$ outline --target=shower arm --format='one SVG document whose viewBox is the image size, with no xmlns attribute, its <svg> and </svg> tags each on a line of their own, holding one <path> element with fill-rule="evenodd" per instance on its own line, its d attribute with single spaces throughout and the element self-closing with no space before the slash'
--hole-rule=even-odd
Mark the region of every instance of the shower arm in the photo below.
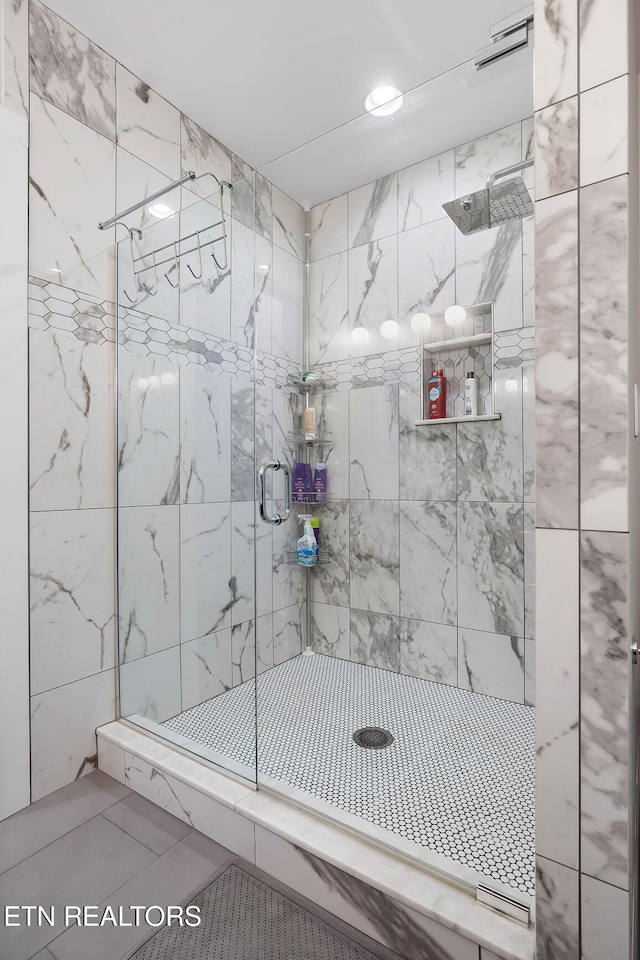
<svg viewBox="0 0 640 960">
<path fill-rule="evenodd" d="M 225 181 L 221 181 L 212 172 L 206 172 L 198 175 L 193 171 L 188 171 L 185 176 L 152 194 L 106 221 L 97 223 L 98 229 L 104 230 L 112 226 L 131 213 L 152 202 L 186 183 L 198 180 L 204 177 L 210 176 L 215 180 L 221 194 L 225 185 L 229 190 L 233 189 L 233 185 Z"/>
<path fill-rule="evenodd" d="M 486 182 L 486 189 L 491 189 L 497 180 L 528 168 L 534 165 L 534 159 L 529 159 L 514 164 L 497 171 L 488 178 Z"/>
</svg>

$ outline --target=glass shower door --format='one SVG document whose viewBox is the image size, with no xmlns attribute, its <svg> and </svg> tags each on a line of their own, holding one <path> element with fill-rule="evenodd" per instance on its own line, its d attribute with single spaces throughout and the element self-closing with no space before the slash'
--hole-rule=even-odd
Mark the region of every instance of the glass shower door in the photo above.
<svg viewBox="0 0 640 960">
<path fill-rule="evenodd" d="M 152 215 L 179 207 L 179 192 L 168 194 L 165 210 L 145 208 L 125 222 L 132 233 L 118 244 L 118 568 L 120 715 L 128 721 L 241 777 L 256 781 L 256 727 L 255 704 L 256 647 L 255 386 L 254 344 L 255 278 L 254 184 L 252 175 L 223 192 L 201 196 L 183 187 L 181 209 L 159 220 Z"/>
</svg>

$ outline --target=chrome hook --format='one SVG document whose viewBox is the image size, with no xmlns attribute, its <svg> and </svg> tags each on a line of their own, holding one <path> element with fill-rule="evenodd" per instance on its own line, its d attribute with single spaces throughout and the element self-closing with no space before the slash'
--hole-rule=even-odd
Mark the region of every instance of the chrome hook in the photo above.
<svg viewBox="0 0 640 960">
<path fill-rule="evenodd" d="M 223 235 L 220 239 L 223 241 L 224 247 L 224 265 L 219 263 L 215 253 L 215 241 L 213 241 L 212 246 L 211 255 L 219 271 L 224 272 L 228 267 L 227 235 L 224 208 L 224 199 L 223 197 L 224 183 L 220 181 L 219 188 L 221 222 Z"/>
<path fill-rule="evenodd" d="M 131 261 L 134 279 L 134 283 L 136 284 L 136 294 L 135 299 L 131 297 L 123 287 L 123 292 L 131 304 L 134 305 L 138 302 L 140 295 L 140 290 L 136 281 L 135 260 L 135 256 L 133 246 L 133 238 L 136 233 L 140 241 L 142 238 L 142 232 L 138 229 L 133 228 L 129 229 L 128 228 L 130 249 Z"/>
<path fill-rule="evenodd" d="M 197 275 L 189 264 L 187 264 L 187 268 L 194 278 L 194 279 L 198 280 L 202 278 L 203 273 L 202 256 L 201 247 L 200 232 L 198 229 L 197 234 L 197 248 L 199 260 L 199 272 Z"/>
<path fill-rule="evenodd" d="M 177 247 L 178 245 L 175 240 L 173 244 L 174 248 L 174 263 L 165 274 L 165 277 L 171 286 L 175 289 L 179 287 L 180 283 L 179 264 Z M 170 278 L 169 274 L 174 267 L 175 266 L 177 274 L 177 282 L 173 283 Z"/>
<path fill-rule="evenodd" d="M 141 285 L 148 295 L 153 296 L 157 295 L 158 289 L 158 278 L 157 274 L 156 253 L 157 252 L 153 251 L 152 256 L 153 260 L 153 264 L 155 283 L 155 289 L 151 290 L 145 281 L 141 281 Z"/>
</svg>

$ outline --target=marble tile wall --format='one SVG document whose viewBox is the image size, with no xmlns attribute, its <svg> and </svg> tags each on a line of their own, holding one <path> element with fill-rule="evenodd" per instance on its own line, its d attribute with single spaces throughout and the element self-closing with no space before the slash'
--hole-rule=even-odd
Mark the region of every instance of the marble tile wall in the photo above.
<svg viewBox="0 0 640 960">
<path fill-rule="evenodd" d="M 538 955 L 542 960 L 604 956 L 624 960 L 630 956 L 628 903 L 630 857 L 629 812 L 629 654 L 632 609 L 629 589 L 630 521 L 627 505 L 632 465 L 627 394 L 633 360 L 628 321 L 637 309 L 633 279 L 638 253 L 631 199 L 637 190 L 636 171 L 629 159 L 629 145 L 637 136 L 637 118 L 628 107 L 635 81 L 627 50 L 632 48 L 631 2 L 537 1 L 535 22 L 536 294 L 537 562 L 537 753 Z M 607 409 L 600 403 L 604 386 Z"/>
<path fill-rule="evenodd" d="M 300 652 L 300 576 L 284 562 L 295 532 L 275 536 L 261 524 L 254 545 L 254 455 L 291 456 L 285 438 L 292 428 L 287 382 L 301 367 L 303 218 L 301 208 L 265 180 L 257 177 L 255 229 L 253 171 L 218 141 L 42 3 L 29 4 L 30 80 L 5 57 L 5 95 L 20 113 L 30 107 L 30 242 L 29 257 L 30 419 L 32 796 L 40 797 L 95 767 L 94 727 L 116 716 L 117 633 L 119 628 L 121 711 L 160 720 L 253 676 L 257 643 L 260 669 Z M 96 224 L 190 170 L 211 170 L 238 188 L 223 195 L 228 241 L 227 264 L 217 241 L 217 265 L 203 248 L 201 278 L 197 253 L 181 264 L 179 290 L 168 285 L 159 267 L 157 291 L 152 269 L 146 277 L 151 293 L 134 286 L 127 241 L 116 250 L 114 229 L 100 232 Z M 220 199 L 206 181 L 166 196 L 174 215 L 156 221 L 146 208 L 127 217 L 126 226 L 144 230 L 133 251 L 137 257 L 199 229 L 204 242 L 222 235 L 210 226 L 220 221 Z M 27 42 L 27 1 L 11 3 L 4 36 L 6 55 L 16 57 Z M 115 622 L 116 487 L 120 505 L 120 623 Z M 256 550 L 261 574 L 256 592 L 252 570 Z M 115 433 L 116 366 L 118 375 L 119 431 Z"/>
<path fill-rule="evenodd" d="M 468 238 L 459 233 L 441 208 L 446 199 L 482 187 L 492 171 L 530 155 L 534 122 L 525 120 L 312 208 L 310 248 L 311 361 L 333 385 L 320 403 L 322 422 L 331 438 L 317 453 L 328 465 L 330 502 L 319 510 L 323 541 L 333 562 L 316 570 L 313 579 L 313 643 L 323 652 L 521 702 L 534 702 L 535 624 L 533 337 L 531 221 L 523 221 Z M 493 299 L 495 307 L 494 384 L 501 421 L 420 427 L 420 344 L 410 320 L 415 312 L 441 311 L 455 302 L 468 303 Z M 379 333 L 380 324 L 389 318 L 399 323 L 397 336 L 387 341 Z M 370 332 L 365 344 L 354 345 L 349 334 L 357 323 Z"/>
</svg>

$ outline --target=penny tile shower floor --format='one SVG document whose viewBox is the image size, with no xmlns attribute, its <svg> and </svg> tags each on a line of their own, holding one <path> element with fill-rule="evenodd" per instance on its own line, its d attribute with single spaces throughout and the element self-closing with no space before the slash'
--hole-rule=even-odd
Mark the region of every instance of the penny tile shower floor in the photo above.
<svg viewBox="0 0 640 960">
<path fill-rule="evenodd" d="M 257 683 L 260 773 L 321 800 L 533 896 L 534 892 L 534 709 L 444 685 L 320 655 L 296 657 L 260 675 Z M 255 689 L 250 680 L 163 723 L 170 730 L 252 769 L 255 764 Z M 392 732 L 394 744 L 381 750 L 363 749 L 353 742 L 353 732 L 364 726 L 382 727 Z"/>
</svg>

